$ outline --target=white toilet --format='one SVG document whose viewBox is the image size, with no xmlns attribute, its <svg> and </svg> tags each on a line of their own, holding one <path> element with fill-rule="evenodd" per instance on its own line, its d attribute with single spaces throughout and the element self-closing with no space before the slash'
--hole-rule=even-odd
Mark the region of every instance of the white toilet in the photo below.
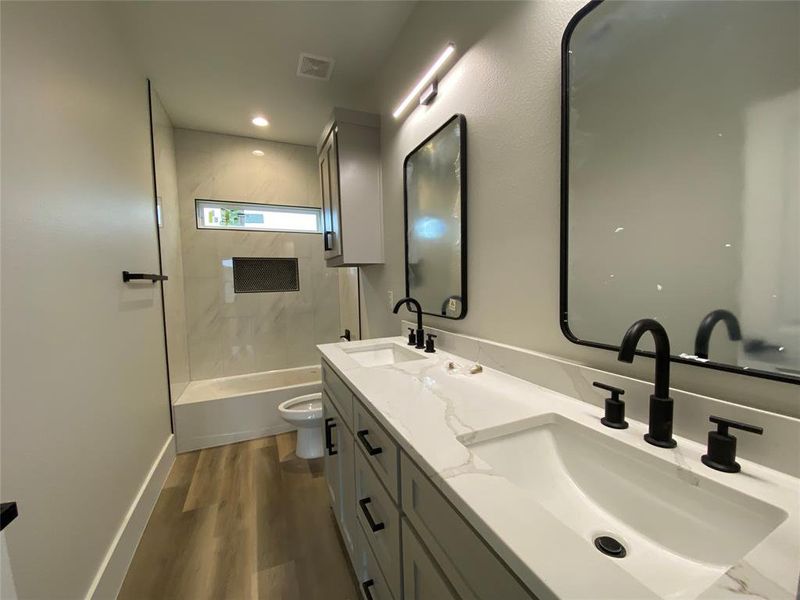
<svg viewBox="0 0 800 600">
<path fill-rule="evenodd" d="M 301 458 L 306 459 L 318 458 L 323 456 L 323 446 L 322 421 L 323 411 L 321 397 L 319 392 L 293 398 L 284 402 L 279 405 L 279 411 L 283 419 L 297 428 L 297 440 L 296 455 Z"/>
</svg>

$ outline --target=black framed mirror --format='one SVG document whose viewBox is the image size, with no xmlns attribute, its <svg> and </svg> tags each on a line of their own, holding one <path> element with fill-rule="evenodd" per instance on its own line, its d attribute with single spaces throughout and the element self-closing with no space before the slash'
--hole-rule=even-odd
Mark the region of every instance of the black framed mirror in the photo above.
<svg viewBox="0 0 800 600">
<path fill-rule="evenodd" d="M 800 163 L 800 69 L 800 2 L 679 2 L 601 1 L 590 2 L 570 21 L 562 40 L 561 276 L 560 322 L 563 333 L 574 343 L 616 351 L 628 326 L 639 318 L 656 318 L 670 334 L 673 361 L 800 384 L 800 203 L 797 168 Z"/>
<path fill-rule="evenodd" d="M 406 295 L 418 299 L 424 314 L 453 319 L 463 319 L 467 312 L 467 166 L 466 119 L 462 114 L 456 114 L 424 140 L 406 156 L 403 164 L 405 247 L 405 273 Z"/>
</svg>

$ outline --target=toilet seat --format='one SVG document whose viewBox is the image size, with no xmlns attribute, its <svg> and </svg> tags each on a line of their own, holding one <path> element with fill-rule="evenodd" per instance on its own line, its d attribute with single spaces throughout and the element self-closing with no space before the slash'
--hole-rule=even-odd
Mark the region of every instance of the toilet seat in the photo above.
<svg viewBox="0 0 800 600">
<path fill-rule="evenodd" d="M 293 398 L 284 402 L 279 405 L 279 411 L 286 419 L 291 421 L 321 419 L 323 412 L 321 394 L 319 392 Z"/>
</svg>

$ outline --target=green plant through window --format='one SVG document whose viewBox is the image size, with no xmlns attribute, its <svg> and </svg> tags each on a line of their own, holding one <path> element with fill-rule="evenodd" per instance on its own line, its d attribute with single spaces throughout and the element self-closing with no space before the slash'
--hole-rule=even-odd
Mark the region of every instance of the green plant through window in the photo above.
<svg viewBox="0 0 800 600">
<path fill-rule="evenodd" d="M 226 227 L 240 227 L 244 226 L 245 220 L 245 215 L 244 211 L 234 209 L 222 208 L 220 209 L 221 215 L 221 222 L 220 224 Z"/>
<path fill-rule="evenodd" d="M 317 233 L 321 233 L 321 210 L 316 207 L 272 205 L 266 204 L 250 204 L 197 199 L 196 204 L 197 226 L 201 229 L 228 229 Z"/>
</svg>

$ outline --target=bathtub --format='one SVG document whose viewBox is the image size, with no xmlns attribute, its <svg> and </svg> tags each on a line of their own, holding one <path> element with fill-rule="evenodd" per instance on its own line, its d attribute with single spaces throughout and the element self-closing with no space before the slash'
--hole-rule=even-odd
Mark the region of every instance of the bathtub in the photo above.
<svg viewBox="0 0 800 600">
<path fill-rule="evenodd" d="M 280 403 L 294 397 L 321 391 L 320 365 L 315 365 L 276 371 L 263 372 L 190 382 L 173 405 L 177 451 L 183 452 L 242 441 L 293 430 L 292 426 L 281 419 L 278 409 Z"/>
</svg>

